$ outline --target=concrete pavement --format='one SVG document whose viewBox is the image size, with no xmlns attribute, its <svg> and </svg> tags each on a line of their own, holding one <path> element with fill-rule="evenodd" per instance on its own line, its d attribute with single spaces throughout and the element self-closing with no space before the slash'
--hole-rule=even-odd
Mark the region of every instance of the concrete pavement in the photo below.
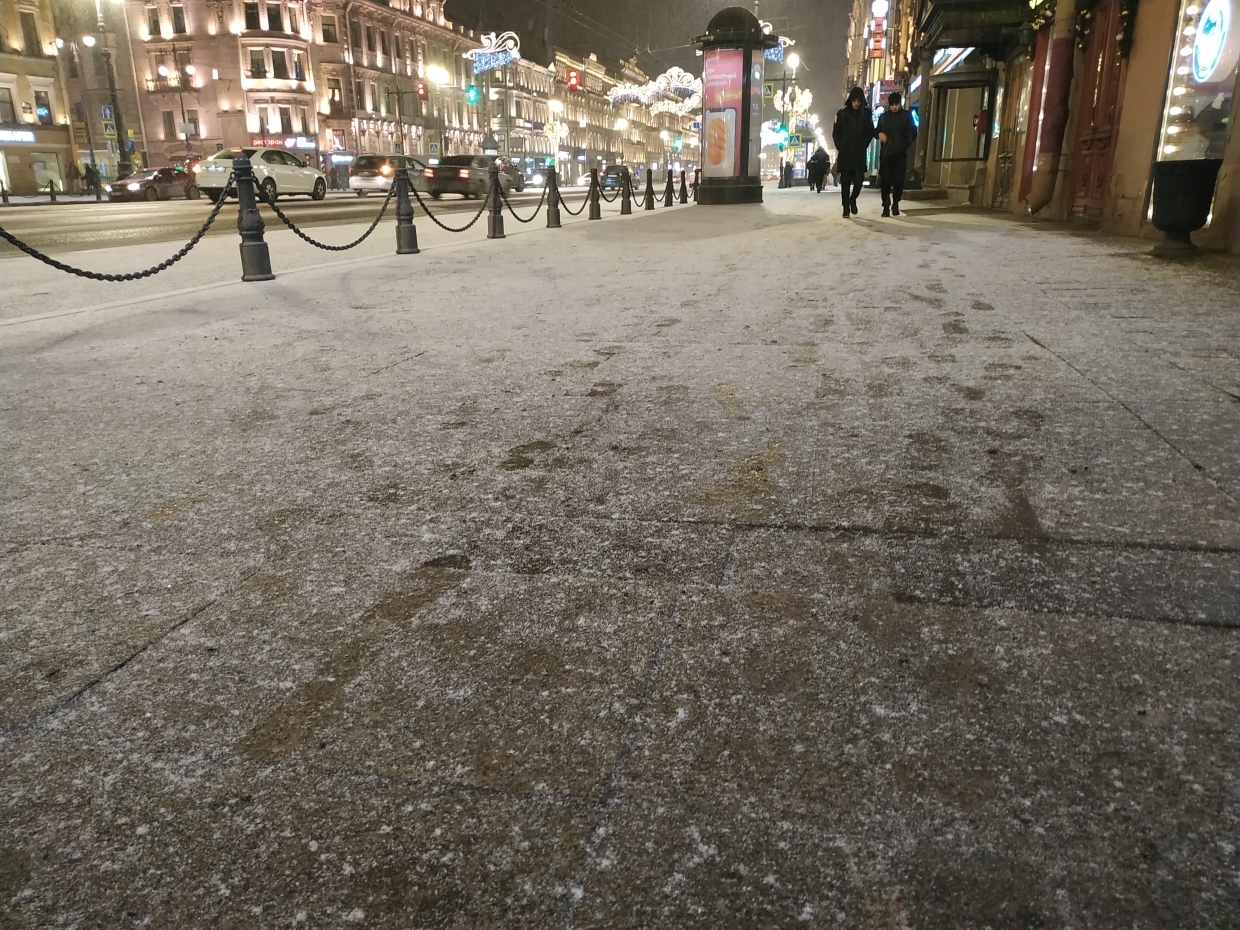
<svg viewBox="0 0 1240 930">
<path fill-rule="evenodd" d="M 329 265 L 286 233 L 272 234 L 276 282 L 234 283 L 236 243 L 209 239 L 168 277 L 113 289 L 45 278 L 23 259 L 4 261 L 4 823 L 0 913 L 6 927 L 1233 927 L 1240 909 L 1240 757 L 1237 280 L 1231 259 L 1167 265 L 1143 255 L 1149 243 L 1102 239 L 936 206 L 884 221 L 867 193 L 858 220 L 839 219 L 836 198 L 794 188 L 758 207 L 666 209 L 551 231 L 508 224 L 509 239 L 450 238 L 419 221 L 423 255 L 394 257 L 389 228 L 355 260 Z"/>
</svg>

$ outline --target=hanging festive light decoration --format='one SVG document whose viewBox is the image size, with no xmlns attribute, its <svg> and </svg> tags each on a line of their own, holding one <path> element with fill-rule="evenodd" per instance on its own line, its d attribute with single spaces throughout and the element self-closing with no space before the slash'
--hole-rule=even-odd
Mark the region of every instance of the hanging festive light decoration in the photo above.
<svg viewBox="0 0 1240 930">
<path fill-rule="evenodd" d="M 779 44 L 771 48 L 764 49 L 764 57 L 768 60 L 776 62 L 783 62 L 785 55 L 785 49 L 795 44 L 795 40 L 784 36 L 777 36 Z M 773 30 L 773 25 L 765 21 L 759 21 L 764 35 L 770 35 Z"/>
<path fill-rule="evenodd" d="M 647 106 L 652 106 L 661 101 L 678 98 L 686 102 L 696 96 L 698 108 L 701 104 L 702 85 L 700 78 L 696 78 L 679 67 L 673 67 L 644 85 L 630 83 L 618 84 L 609 93 L 609 101 L 613 106 L 627 102 L 637 102 Z"/>
<path fill-rule="evenodd" d="M 491 70 L 499 69 L 521 58 L 519 38 L 516 33 L 510 31 L 499 34 L 493 33 L 481 36 L 482 48 L 470 49 L 462 53 L 462 57 L 472 61 L 473 71 L 475 75 Z"/>
</svg>

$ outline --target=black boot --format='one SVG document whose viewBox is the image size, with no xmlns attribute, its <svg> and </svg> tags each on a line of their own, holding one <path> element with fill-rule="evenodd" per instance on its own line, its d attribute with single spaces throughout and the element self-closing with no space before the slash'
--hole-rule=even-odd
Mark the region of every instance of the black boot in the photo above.
<svg viewBox="0 0 1240 930">
<path fill-rule="evenodd" d="M 893 202 L 892 209 L 892 214 L 895 216 L 899 216 L 901 213 L 898 202 Z"/>
</svg>

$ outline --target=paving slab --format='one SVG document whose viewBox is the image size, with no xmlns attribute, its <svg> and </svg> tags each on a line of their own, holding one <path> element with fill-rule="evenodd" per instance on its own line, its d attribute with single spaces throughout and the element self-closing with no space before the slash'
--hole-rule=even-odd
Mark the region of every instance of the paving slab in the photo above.
<svg viewBox="0 0 1240 930">
<path fill-rule="evenodd" d="M 959 210 L 923 207 L 883 222 L 868 192 L 858 221 L 838 219 L 830 202 L 794 188 L 757 207 L 684 208 L 516 230 L 501 242 L 419 228 L 423 254 L 398 257 L 378 238 L 341 263 L 273 231 L 274 282 L 237 283 L 235 240 L 210 238 L 168 276 L 106 289 L 66 281 L 58 292 L 27 258 L 0 260 L 4 552 L 0 655 L 5 834 L 0 843 L 0 918 L 6 927 L 460 928 L 697 927 L 1234 927 L 1240 908 L 1240 732 L 1239 327 L 1234 260 L 1208 256 L 1192 268 L 1146 257 L 1148 243 L 1096 237 Z M 84 252 L 79 260 L 135 268 L 163 256 L 155 245 Z"/>
</svg>

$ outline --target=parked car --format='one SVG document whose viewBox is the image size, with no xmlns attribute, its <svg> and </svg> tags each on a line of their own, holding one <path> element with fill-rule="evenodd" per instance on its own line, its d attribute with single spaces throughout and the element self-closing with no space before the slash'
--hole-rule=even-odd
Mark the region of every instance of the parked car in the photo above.
<svg viewBox="0 0 1240 930">
<path fill-rule="evenodd" d="M 104 190 L 110 201 L 137 200 L 157 201 L 181 197 L 196 199 L 198 195 L 198 189 L 192 178 L 169 167 L 142 170 L 124 179 L 104 185 Z"/>
<path fill-rule="evenodd" d="M 274 201 L 278 196 L 300 194 L 307 195 L 317 201 L 325 198 L 327 187 L 325 175 L 317 169 L 304 163 L 292 154 L 281 149 L 261 147 L 224 149 L 194 165 L 201 192 L 215 202 L 225 195 L 224 185 L 232 169 L 233 160 L 239 152 L 247 155 L 253 168 L 255 179 L 267 200 Z"/>
<path fill-rule="evenodd" d="M 630 175 L 629 167 L 621 165 L 611 165 L 605 169 L 600 178 L 600 188 L 604 190 L 618 190 L 623 187 L 624 179 Z"/>
<path fill-rule="evenodd" d="M 489 171 L 493 163 L 501 164 L 500 179 L 501 189 L 506 193 L 524 190 L 524 177 L 504 161 L 493 156 L 471 155 L 446 156 L 436 166 L 424 168 L 423 175 L 427 180 L 430 196 L 436 200 L 446 193 L 458 193 L 467 199 L 486 197 L 489 183 Z"/>
<path fill-rule="evenodd" d="M 523 171 L 506 158 L 500 157 L 494 160 L 499 164 L 502 173 L 510 178 L 510 190 L 520 193 L 524 191 L 526 184 L 526 179 Z"/>
<path fill-rule="evenodd" d="M 391 187 L 397 172 L 402 169 L 408 169 L 412 186 L 420 192 L 428 192 L 427 180 L 424 174 L 426 166 L 416 158 L 404 155 L 360 155 L 349 169 L 349 188 L 360 197 L 364 197 L 371 191 L 386 193 Z"/>
</svg>

